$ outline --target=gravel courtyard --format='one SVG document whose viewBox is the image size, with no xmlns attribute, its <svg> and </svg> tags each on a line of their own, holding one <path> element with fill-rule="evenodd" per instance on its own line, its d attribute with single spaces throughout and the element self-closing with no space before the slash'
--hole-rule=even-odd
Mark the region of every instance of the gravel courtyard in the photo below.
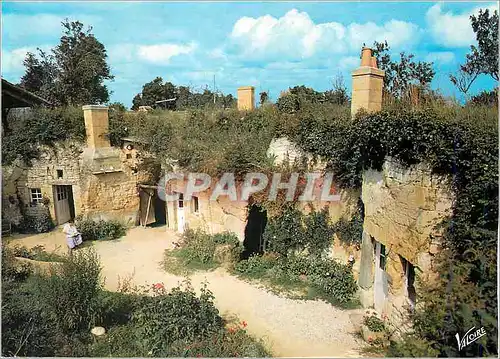
<svg viewBox="0 0 500 359">
<path fill-rule="evenodd" d="M 248 323 L 248 332 L 256 337 L 263 338 L 274 356 L 289 357 L 311 356 L 316 357 L 362 357 L 360 350 L 364 345 L 354 334 L 355 330 L 350 318 L 360 316 L 363 310 L 341 310 L 321 301 L 305 301 L 283 298 L 231 275 L 221 268 L 211 272 L 200 272 L 190 276 L 191 282 L 195 289 L 199 289 L 204 280 L 208 282 L 208 286 L 215 296 L 215 303 L 223 315 L 235 315 Z M 127 235 L 119 240 L 111 241 L 95 242 L 93 246 L 100 256 L 106 288 L 110 290 L 116 290 L 120 279 L 132 276 L 134 284 L 140 285 L 161 282 L 168 288 L 176 285 L 185 278 L 169 274 L 160 268 L 164 250 L 172 247 L 172 242 L 176 240 L 178 234 L 163 227 L 153 228 L 136 227 L 128 231 Z M 51 233 L 27 236 L 13 236 L 12 245 L 17 243 L 30 247 L 40 244 L 44 245 L 47 251 L 66 252 L 64 235 L 57 229 Z"/>
</svg>

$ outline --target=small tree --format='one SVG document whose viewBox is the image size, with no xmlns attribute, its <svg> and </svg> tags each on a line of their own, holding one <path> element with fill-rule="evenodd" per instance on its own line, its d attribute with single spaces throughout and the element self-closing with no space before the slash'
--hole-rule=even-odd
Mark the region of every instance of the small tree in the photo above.
<svg viewBox="0 0 500 359">
<path fill-rule="evenodd" d="M 61 22 L 64 30 L 59 44 L 48 53 L 38 49 L 39 59 L 32 53 L 28 53 L 24 61 L 25 73 L 21 79 L 20 86 L 45 98 L 58 105 L 80 105 L 92 103 L 106 103 L 109 99 L 109 92 L 104 80 L 113 80 L 107 60 L 107 55 L 104 45 L 98 41 L 92 33 L 92 26 L 84 30 L 84 25 L 78 21 L 71 22 L 67 19 Z"/>
<path fill-rule="evenodd" d="M 260 98 L 259 102 L 261 106 L 265 104 L 268 100 L 269 98 L 268 93 L 264 91 L 259 94 Z"/>
<path fill-rule="evenodd" d="M 431 82 L 434 77 L 435 73 L 432 62 L 414 62 L 414 54 L 407 54 L 401 51 L 399 62 L 392 61 L 390 54 L 390 48 L 387 41 L 381 43 L 374 41 L 374 55 L 377 59 L 378 67 L 385 71 L 384 84 L 384 90 L 396 99 L 402 99 L 407 96 L 412 85 L 417 85 L 424 88 Z"/>
</svg>

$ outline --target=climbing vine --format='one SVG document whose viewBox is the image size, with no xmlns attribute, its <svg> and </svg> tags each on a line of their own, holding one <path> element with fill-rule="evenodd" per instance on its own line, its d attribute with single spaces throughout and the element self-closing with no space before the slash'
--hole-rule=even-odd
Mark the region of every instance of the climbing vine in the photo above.
<svg viewBox="0 0 500 359">
<path fill-rule="evenodd" d="M 412 110 L 385 111 L 370 115 L 360 115 L 350 123 L 340 118 L 333 118 L 328 121 L 318 121 L 311 117 L 304 118 L 294 138 L 301 148 L 327 160 L 328 166 L 333 172 L 338 185 L 345 188 L 360 188 L 363 171 L 369 169 L 380 170 L 387 157 L 392 157 L 407 166 L 422 162 L 429 164 L 433 172 L 450 178 L 452 189 L 455 195 L 451 217 L 441 224 L 445 227 L 443 248 L 439 268 L 440 273 L 446 284 L 439 282 L 435 288 L 426 290 L 420 298 L 422 305 L 414 316 L 417 321 L 415 340 L 424 340 L 443 355 L 463 355 L 466 351 L 471 355 L 478 355 L 471 346 L 458 353 L 454 334 L 475 325 L 484 325 L 488 334 L 481 348 L 490 355 L 497 352 L 497 339 L 496 262 L 498 215 L 498 146 L 497 109 L 488 107 L 469 107 L 463 108 L 455 107 Z M 400 352 L 391 354 L 408 355 L 400 346 Z"/>
</svg>

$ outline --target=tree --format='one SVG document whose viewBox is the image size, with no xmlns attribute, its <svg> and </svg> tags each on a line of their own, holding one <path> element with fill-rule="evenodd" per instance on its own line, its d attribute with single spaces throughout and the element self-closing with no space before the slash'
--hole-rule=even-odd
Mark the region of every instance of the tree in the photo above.
<svg viewBox="0 0 500 359">
<path fill-rule="evenodd" d="M 259 97 L 259 102 L 261 106 L 265 104 L 268 100 L 269 98 L 268 93 L 264 91 L 259 94 L 260 98 Z"/>
<path fill-rule="evenodd" d="M 77 105 L 106 103 L 109 99 L 109 91 L 104 81 L 113 79 L 107 61 L 107 55 L 104 45 L 97 40 L 92 33 L 92 26 L 83 31 L 84 25 L 78 21 L 71 22 L 67 19 L 62 22 L 63 32 L 59 45 L 50 50 L 50 54 L 38 49 L 39 59 L 32 53 L 28 53 L 24 61 L 25 73 L 21 80 L 20 86 L 45 98 L 57 105 Z"/>
<path fill-rule="evenodd" d="M 498 44 L 498 24 L 499 20 L 498 13 L 495 9 L 494 13 L 490 17 L 488 8 L 484 12 L 481 8 L 477 17 L 473 15 L 470 17 L 473 30 L 475 32 L 478 45 L 478 47 L 471 45 L 471 53 L 467 55 L 467 61 L 464 68 L 470 67 L 479 69 L 480 73 L 490 75 L 495 81 L 499 81 L 498 70 L 498 53 L 499 49 Z"/>
<path fill-rule="evenodd" d="M 395 98 L 400 99 L 408 95 L 412 85 L 417 85 L 424 88 L 431 82 L 434 77 L 435 73 L 432 62 L 414 62 L 415 55 L 401 52 L 399 62 L 392 61 L 390 54 L 390 48 L 387 41 L 381 43 L 374 41 L 374 55 L 377 59 L 378 67 L 385 71 L 384 84 L 384 90 Z"/>
<path fill-rule="evenodd" d="M 460 92 L 464 94 L 465 98 L 468 99 L 468 92 L 473 83 L 479 75 L 479 69 L 470 67 L 465 69 L 464 66 L 460 66 L 460 67 L 456 74 L 449 74 L 450 80 Z"/>
<path fill-rule="evenodd" d="M 499 22 L 498 12 L 496 11 L 490 16 L 488 9 L 484 10 L 480 9 L 478 16 L 470 15 L 471 25 L 476 36 L 478 47 L 471 45 L 471 52 L 466 55 L 466 60 L 465 64 L 461 65 L 459 70 L 456 75 L 450 74 L 450 81 L 456 86 L 458 90 L 464 94 L 467 99 L 467 94 L 470 88 L 479 75 L 483 74 L 491 76 L 495 81 L 499 81 L 498 72 L 498 20 Z"/>
<path fill-rule="evenodd" d="M 350 99 L 349 97 L 347 88 L 346 88 L 343 76 L 339 72 L 332 83 L 333 88 L 324 92 L 325 102 L 340 105 L 347 105 Z"/>
</svg>

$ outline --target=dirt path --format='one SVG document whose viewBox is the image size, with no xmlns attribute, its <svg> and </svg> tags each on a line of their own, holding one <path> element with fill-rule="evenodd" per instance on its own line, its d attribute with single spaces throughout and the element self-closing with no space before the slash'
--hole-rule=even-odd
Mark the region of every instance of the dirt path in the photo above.
<svg viewBox="0 0 500 359">
<path fill-rule="evenodd" d="M 195 289 L 199 289 L 203 281 L 207 281 L 215 297 L 215 302 L 222 315 L 235 315 L 248 323 L 248 332 L 256 337 L 264 339 L 274 356 L 298 357 L 302 356 L 317 357 L 359 357 L 362 344 L 353 334 L 354 329 L 350 319 L 351 314 L 358 315 L 362 310 L 341 310 L 321 301 L 309 301 L 293 300 L 280 297 L 230 275 L 220 268 L 219 270 L 194 274 L 190 278 Z M 94 246 L 101 258 L 106 289 L 117 290 L 118 278 L 124 278 L 133 274 L 133 282 L 138 285 L 162 282 L 169 288 L 178 284 L 184 278 L 165 273 L 160 267 L 164 249 L 171 248 L 177 234 L 162 227 L 157 228 L 137 228 L 130 229 L 126 237 L 116 241 L 96 242 Z M 28 247 L 43 243 L 48 251 L 54 250 L 64 253 L 65 249 L 64 237 L 62 233 L 55 231 L 51 233 L 20 238 L 16 236 L 12 243 L 21 243 Z"/>
</svg>

